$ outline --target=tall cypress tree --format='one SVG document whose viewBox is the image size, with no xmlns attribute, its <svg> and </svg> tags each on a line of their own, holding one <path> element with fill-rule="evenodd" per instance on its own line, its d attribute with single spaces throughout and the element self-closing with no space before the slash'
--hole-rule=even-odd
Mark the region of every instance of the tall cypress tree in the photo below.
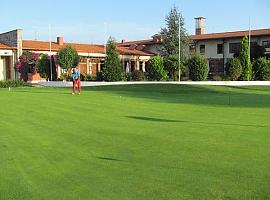
<svg viewBox="0 0 270 200">
<path fill-rule="evenodd" d="M 104 66 L 102 72 L 103 72 L 104 80 L 107 81 L 113 82 L 122 80 L 121 79 L 121 73 L 122 71 L 121 66 L 121 62 L 119 56 L 119 54 L 116 48 L 116 45 L 115 40 L 110 37 L 106 45 L 106 54 Z"/>
<path fill-rule="evenodd" d="M 249 41 L 247 36 L 246 36 L 242 39 L 241 46 L 240 58 L 243 70 L 242 78 L 244 81 L 248 81 L 252 80 L 252 66 L 250 58 L 249 49 Z"/>
<path fill-rule="evenodd" d="M 160 50 L 160 54 L 164 57 L 165 61 L 165 63 L 169 63 L 173 60 L 175 63 L 172 65 L 165 64 L 165 67 L 168 72 L 169 70 L 169 75 L 171 78 L 175 78 L 176 71 L 178 71 L 179 65 L 178 61 L 179 51 L 179 20 L 180 18 L 181 33 L 180 31 L 181 39 L 181 47 L 180 51 L 181 57 L 181 63 L 183 63 L 183 60 L 186 60 L 185 56 L 187 55 L 188 47 L 189 49 L 190 39 L 185 28 L 184 27 L 185 24 L 184 19 L 180 11 L 177 10 L 176 6 L 173 6 L 171 10 L 165 20 L 166 22 L 166 27 L 162 29 L 160 33 L 163 39 L 162 46 Z M 173 68 L 171 67 L 174 66 Z"/>
</svg>

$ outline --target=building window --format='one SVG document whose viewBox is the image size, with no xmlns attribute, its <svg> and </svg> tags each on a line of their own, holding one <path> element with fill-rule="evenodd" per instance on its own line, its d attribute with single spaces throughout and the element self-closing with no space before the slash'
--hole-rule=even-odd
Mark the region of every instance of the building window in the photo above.
<svg viewBox="0 0 270 200">
<path fill-rule="evenodd" d="M 190 51 L 191 53 L 195 53 L 196 51 L 196 45 L 190 45 Z"/>
<path fill-rule="evenodd" d="M 217 54 L 223 54 L 223 44 L 217 44 Z"/>
<path fill-rule="evenodd" d="M 270 48 L 270 41 L 263 41 L 262 44 L 263 47 L 266 48 Z"/>
<path fill-rule="evenodd" d="M 239 43 L 230 43 L 229 46 L 229 50 L 230 54 L 239 54 L 241 50 L 241 44 Z"/>
<path fill-rule="evenodd" d="M 200 52 L 201 54 L 205 54 L 205 45 L 200 45 Z"/>
</svg>

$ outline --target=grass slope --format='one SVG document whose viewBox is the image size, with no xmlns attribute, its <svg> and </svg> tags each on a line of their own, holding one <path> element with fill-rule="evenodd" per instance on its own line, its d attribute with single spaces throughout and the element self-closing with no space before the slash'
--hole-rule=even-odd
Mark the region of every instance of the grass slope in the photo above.
<svg viewBox="0 0 270 200">
<path fill-rule="evenodd" d="M 0 129 L 0 200 L 25 200 L 70 199 L 111 200 L 188 200 L 192 199 L 211 200 L 225 199 L 250 200 L 259 200 L 270 199 L 270 87 L 243 87 L 239 88 L 227 87 L 200 86 L 148 85 L 139 85 L 135 86 L 114 86 L 90 88 L 84 89 L 82 96 L 71 96 L 70 89 L 36 88 L 28 88 L 14 89 L 10 92 L 0 89 L 0 114 L 1 118 Z"/>
</svg>

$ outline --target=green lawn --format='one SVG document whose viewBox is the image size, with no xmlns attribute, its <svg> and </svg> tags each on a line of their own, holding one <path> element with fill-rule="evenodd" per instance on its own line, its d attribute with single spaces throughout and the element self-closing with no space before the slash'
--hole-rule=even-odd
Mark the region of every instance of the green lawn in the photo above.
<svg viewBox="0 0 270 200">
<path fill-rule="evenodd" d="M 0 200 L 130 200 L 234 200 L 270 200 L 270 87 L 240 87 L 188 86 L 166 85 L 138 85 L 136 86 L 113 86 L 90 88 L 85 88 L 81 96 L 71 96 L 71 89 L 41 88 L 22 88 L 9 90 L 0 88 Z"/>
</svg>

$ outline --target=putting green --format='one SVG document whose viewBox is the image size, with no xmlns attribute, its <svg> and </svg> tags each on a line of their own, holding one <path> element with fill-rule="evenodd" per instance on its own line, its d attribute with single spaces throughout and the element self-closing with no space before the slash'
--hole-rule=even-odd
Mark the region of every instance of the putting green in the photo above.
<svg viewBox="0 0 270 200">
<path fill-rule="evenodd" d="M 213 200 L 221 199 L 256 200 L 270 199 L 270 87 L 226 87 L 202 86 L 157 85 L 132 85 L 128 86 L 113 86 L 84 88 L 82 95 L 71 96 L 71 89 L 51 88 L 21 88 L 8 90 L 0 88 L 0 200 L 43 200 L 51 199 L 76 200 L 80 199 L 99 200 L 188 200 L 192 199 Z"/>
</svg>

